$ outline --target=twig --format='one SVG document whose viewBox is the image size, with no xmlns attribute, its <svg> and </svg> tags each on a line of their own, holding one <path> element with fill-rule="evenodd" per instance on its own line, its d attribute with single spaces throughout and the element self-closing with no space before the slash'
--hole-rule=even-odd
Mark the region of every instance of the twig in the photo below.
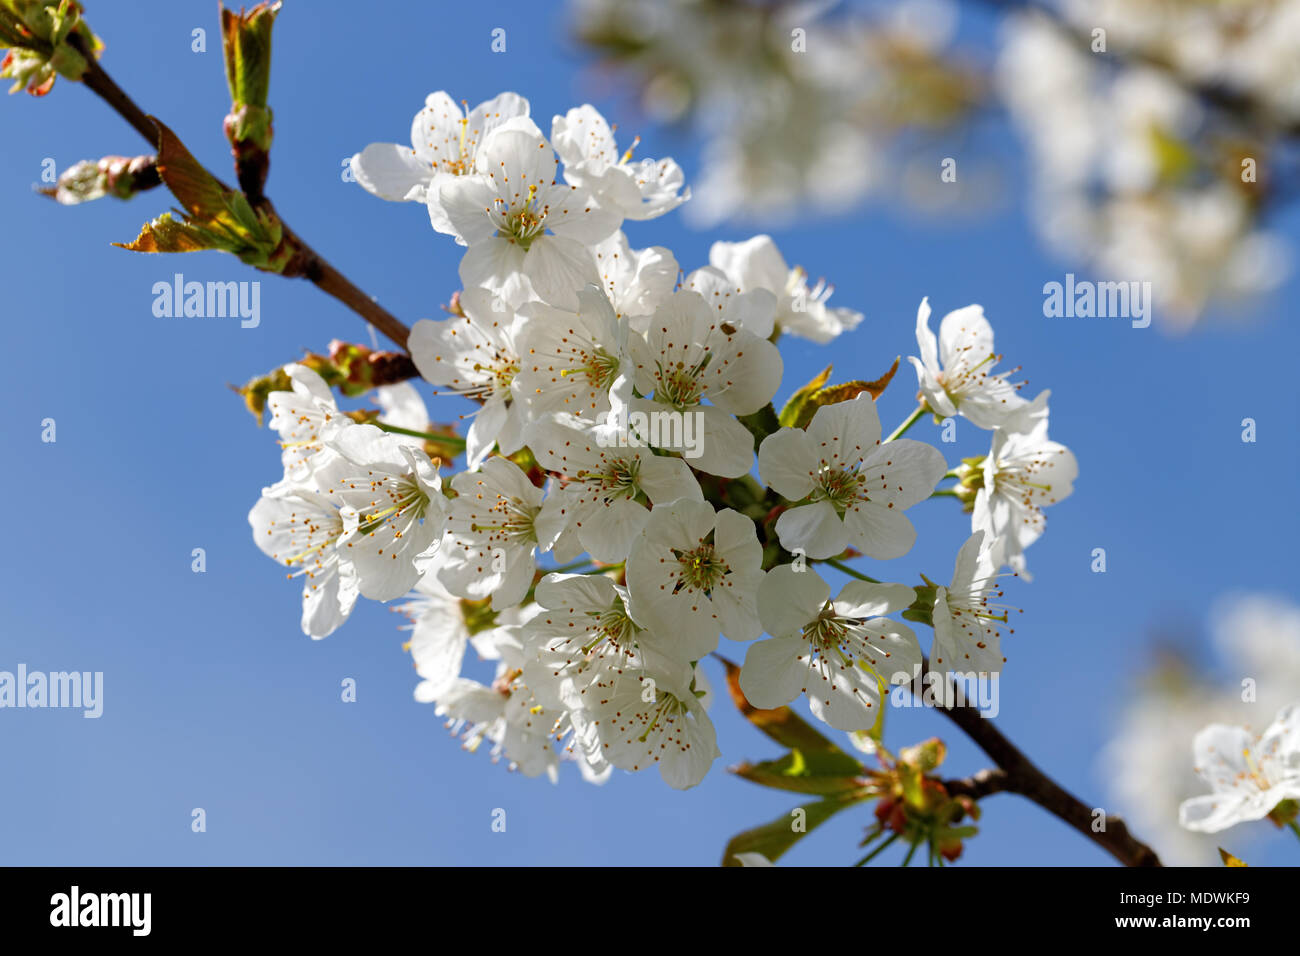
<svg viewBox="0 0 1300 956">
<path fill-rule="evenodd" d="M 1037 767 L 987 719 L 976 709 L 963 704 L 939 709 L 974 741 L 997 765 L 1005 776 L 996 790 L 1016 793 L 1039 805 L 1100 846 L 1127 866 L 1162 866 L 1155 851 L 1132 835 L 1122 819 L 1103 813 L 1099 820 L 1093 810 L 1064 789 Z M 1100 824 L 1100 829 L 1093 828 L 1095 822 Z"/>
<path fill-rule="evenodd" d="M 1008 789 L 1008 775 L 1002 769 L 984 769 L 969 777 L 942 781 L 950 796 L 967 796 L 976 800 Z"/>
<path fill-rule="evenodd" d="M 402 348 L 406 348 L 409 331 L 407 326 L 377 303 L 332 266 L 281 220 L 286 238 L 298 251 L 282 274 L 288 277 L 304 277 L 351 309 Z M 102 99 L 157 150 L 158 146 L 156 129 L 150 118 L 115 82 L 92 55 L 80 45 L 80 38 L 75 34 L 69 39 L 86 58 L 89 66 L 83 77 L 84 84 Z M 270 208 L 270 202 L 262 198 L 260 205 Z"/>
</svg>

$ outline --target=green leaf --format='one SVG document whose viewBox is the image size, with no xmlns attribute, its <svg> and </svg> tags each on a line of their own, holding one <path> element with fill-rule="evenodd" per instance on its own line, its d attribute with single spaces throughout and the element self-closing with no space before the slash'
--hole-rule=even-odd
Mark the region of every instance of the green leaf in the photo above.
<svg viewBox="0 0 1300 956">
<path fill-rule="evenodd" d="M 804 760 L 811 765 L 823 757 L 844 757 L 856 764 L 858 763 L 787 706 L 770 709 L 755 708 L 747 701 L 739 684 L 740 667 L 729 660 L 722 658 L 726 671 L 728 689 L 733 702 L 744 716 L 767 736 L 791 750 L 800 750 Z"/>
<path fill-rule="evenodd" d="M 851 400 L 864 392 L 870 393 L 873 399 L 878 398 L 891 382 L 899 367 L 900 358 L 896 357 L 890 369 L 875 381 L 857 380 L 835 385 L 823 386 L 829 374 L 830 368 L 796 392 L 781 413 L 780 424 L 790 427 L 806 428 L 820 407 Z"/>
<path fill-rule="evenodd" d="M 227 188 L 199 163 L 165 124 L 151 118 L 158 132 L 157 167 L 161 178 L 184 208 L 184 219 L 179 221 L 166 213 L 144 227 L 135 242 L 115 244 L 128 250 L 149 253 L 212 250 L 231 253 L 247 264 L 266 271 L 281 273 L 293 257 L 295 249 L 274 212 L 264 208 L 254 209 L 242 193 Z"/>
<path fill-rule="evenodd" d="M 734 858 L 737 853 L 758 852 L 774 863 L 800 839 L 839 811 L 860 802 L 862 797 L 829 797 L 800 808 L 805 811 L 803 832 L 793 829 L 796 818 L 793 814 L 793 809 L 770 823 L 742 832 L 731 839 L 725 848 L 722 861 L 722 866 L 740 866 L 739 862 Z"/>
<path fill-rule="evenodd" d="M 810 794 L 837 794 L 863 790 L 865 783 L 863 776 L 865 768 L 856 760 L 846 753 L 833 754 L 818 753 L 810 761 L 800 750 L 793 750 L 777 760 L 754 763 L 747 762 L 731 768 L 730 772 L 759 785 L 777 789 Z"/>
<path fill-rule="evenodd" d="M 114 243 L 120 247 L 133 251 L 149 253 L 172 253 L 200 251 L 214 247 L 203 231 L 186 222 L 176 220 L 170 213 L 165 213 L 143 226 L 137 239 L 129 243 Z"/>
<path fill-rule="evenodd" d="M 795 392 L 785 404 L 779 416 L 779 424 L 784 427 L 795 427 L 800 418 L 802 410 L 811 398 L 813 394 L 826 385 L 833 367 L 829 364 L 823 371 Z"/>
<path fill-rule="evenodd" d="M 769 435 L 780 429 L 780 423 L 773 406 L 770 402 L 757 412 L 747 415 L 737 416 L 739 421 L 754 436 L 755 448 Z"/>
</svg>

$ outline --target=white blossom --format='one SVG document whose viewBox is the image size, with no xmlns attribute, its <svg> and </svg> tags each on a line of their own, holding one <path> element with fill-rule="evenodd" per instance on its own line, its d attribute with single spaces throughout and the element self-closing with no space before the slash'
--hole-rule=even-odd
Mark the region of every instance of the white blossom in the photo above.
<svg viewBox="0 0 1300 956">
<path fill-rule="evenodd" d="M 777 519 L 776 530 L 783 547 L 792 552 L 798 550 L 813 558 L 828 558 L 840 554 L 850 545 L 877 559 L 897 558 L 911 550 L 917 533 L 903 511 L 929 496 L 947 469 L 942 455 L 930 445 L 906 438 L 882 444 L 879 419 L 871 395 L 865 391 L 852 400 L 819 407 L 806 430 L 786 427 L 766 437 L 759 450 L 759 469 L 765 483 L 794 504 Z"/>
</svg>

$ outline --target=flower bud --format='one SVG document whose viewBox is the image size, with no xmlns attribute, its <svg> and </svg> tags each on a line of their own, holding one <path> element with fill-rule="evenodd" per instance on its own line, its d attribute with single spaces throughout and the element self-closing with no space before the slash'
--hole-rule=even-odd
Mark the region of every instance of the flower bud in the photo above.
<svg viewBox="0 0 1300 956">
<path fill-rule="evenodd" d="M 60 0 L 56 7 L 50 0 L 0 0 L 0 44 L 9 50 L 0 65 L 0 77 L 15 79 L 11 93 L 24 88 L 31 95 L 42 96 L 50 91 L 57 76 L 61 75 L 73 80 L 81 80 L 89 66 L 89 57 L 97 58 L 104 46 L 81 19 L 82 7 L 76 0 Z"/>
<path fill-rule="evenodd" d="M 260 199 L 269 167 L 269 151 L 273 135 L 272 112 L 267 105 L 271 59 L 271 36 L 273 24 L 281 6 L 279 2 L 270 3 L 263 1 L 249 10 L 236 13 L 223 7 L 221 13 L 224 58 L 232 105 L 223 125 L 230 144 L 241 189 L 255 202 Z"/>
<path fill-rule="evenodd" d="M 135 157 L 108 156 L 98 160 L 85 160 L 70 167 L 61 174 L 55 187 L 40 191 L 66 205 L 74 205 L 108 196 L 124 200 L 161 184 L 155 156 L 143 155 Z"/>
</svg>

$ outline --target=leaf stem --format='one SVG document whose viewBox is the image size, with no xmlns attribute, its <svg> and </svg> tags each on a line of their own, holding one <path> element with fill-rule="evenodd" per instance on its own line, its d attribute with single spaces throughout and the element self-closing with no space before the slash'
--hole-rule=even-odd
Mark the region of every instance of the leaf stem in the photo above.
<svg viewBox="0 0 1300 956">
<path fill-rule="evenodd" d="M 865 856 L 854 864 L 854 867 L 860 867 L 865 865 L 886 849 L 899 838 L 900 833 L 894 832 L 880 844 L 872 850 Z"/>
<path fill-rule="evenodd" d="M 908 851 L 901 864 L 902 867 L 907 867 L 910 863 L 921 843 L 921 838 L 918 837 L 911 843 Z"/>
<path fill-rule="evenodd" d="M 857 571 L 837 559 L 829 558 L 822 562 L 840 571 L 853 577 L 866 582 L 880 584 L 879 580 Z"/>
<path fill-rule="evenodd" d="M 927 409 L 927 405 L 921 404 L 881 443 L 887 443 L 897 439 L 905 433 L 920 419 Z"/>
<path fill-rule="evenodd" d="M 424 439 L 433 442 L 463 449 L 466 444 L 466 438 L 454 435 L 441 435 L 408 429 L 378 421 L 374 421 L 375 426 L 389 433 Z"/>
</svg>

